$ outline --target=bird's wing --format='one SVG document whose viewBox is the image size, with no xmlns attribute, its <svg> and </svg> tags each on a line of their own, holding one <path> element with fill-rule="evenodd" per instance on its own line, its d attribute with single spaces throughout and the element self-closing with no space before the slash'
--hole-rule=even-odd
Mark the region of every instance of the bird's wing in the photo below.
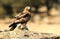
<svg viewBox="0 0 60 39">
<path fill-rule="evenodd" d="M 17 18 L 22 14 L 20 13 L 16 15 L 15 18 Z"/>
</svg>

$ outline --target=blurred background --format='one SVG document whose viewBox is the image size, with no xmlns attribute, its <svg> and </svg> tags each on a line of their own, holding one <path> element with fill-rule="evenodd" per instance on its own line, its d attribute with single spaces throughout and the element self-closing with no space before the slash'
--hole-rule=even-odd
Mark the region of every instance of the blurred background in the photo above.
<svg viewBox="0 0 60 39">
<path fill-rule="evenodd" d="M 31 11 L 32 17 L 28 24 L 27 25 L 30 30 L 35 31 L 33 30 L 40 32 L 53 32 L 53 33 L 57 32 L 55 33 L 60 32 L 59 27 L 60 29 L 60 0 L 0 0 L 0 28 L 1 30 L 6 29 L 8 29 L 8 25 L 13 21 L 15 15 L 16 15 L 20 12 L 22 12 L 25 6 L 30 6 L 31 7 Z M 36 29 L 36 27 L 37 27 L 37 28 Z"/>
</svg>

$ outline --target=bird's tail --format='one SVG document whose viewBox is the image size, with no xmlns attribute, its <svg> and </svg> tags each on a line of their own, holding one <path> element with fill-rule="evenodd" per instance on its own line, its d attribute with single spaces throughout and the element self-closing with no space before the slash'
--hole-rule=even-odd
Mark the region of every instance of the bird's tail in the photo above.
<svg viewBox="0 0 60 39">
<path fill-rule="evenodd" d="M 16 23 L 12 23 L 9 27 L 11 27 L 10 30 L 11 31 L 15 29 L 17 25 Z"/>
<path fill-rule="evenodd" d="M 13 23 L 8 26 L 11 27 L 15 25 L 15 23 Z"/>
</svg>

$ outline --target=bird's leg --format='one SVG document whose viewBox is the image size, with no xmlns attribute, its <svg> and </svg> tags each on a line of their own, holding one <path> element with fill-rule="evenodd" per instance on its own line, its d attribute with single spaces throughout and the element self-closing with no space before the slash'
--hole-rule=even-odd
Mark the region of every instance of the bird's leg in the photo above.
<svg viewBox="0 0 60 39">
<path fill-rule="evenodd" d="M 22 23 L 21 30 L 28 30 L 27 25 L 26 27 L 26 23 L 24 23 L 23 25 Z"/>
<path fill-rule="evenodd" d="M 20 24 L 17 25 L 19 30 L 21 28 L 21 24 Z"/>
</svg>

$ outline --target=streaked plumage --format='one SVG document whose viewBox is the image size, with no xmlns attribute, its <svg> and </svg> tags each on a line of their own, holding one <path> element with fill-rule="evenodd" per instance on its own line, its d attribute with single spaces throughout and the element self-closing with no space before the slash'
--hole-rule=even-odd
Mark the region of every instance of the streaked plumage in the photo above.
<svg viewBox="0 0 60 39">
<path fill-rule="evenodd" d="M 29 11 L 30 9 L 30 7 L 28 6 L 26 7 L 25 7 L 24 11 L 19 13 L 16 17 L 15 15 L 15 21 L 8 27 L 12 27 L 11 28 L 10 30 L 14 30 L 18 24 L 22 24 L 24 28 L 25 26 L 26 28 L 26 23 L 30 20 L 31 16 Z"/>
</svg>

